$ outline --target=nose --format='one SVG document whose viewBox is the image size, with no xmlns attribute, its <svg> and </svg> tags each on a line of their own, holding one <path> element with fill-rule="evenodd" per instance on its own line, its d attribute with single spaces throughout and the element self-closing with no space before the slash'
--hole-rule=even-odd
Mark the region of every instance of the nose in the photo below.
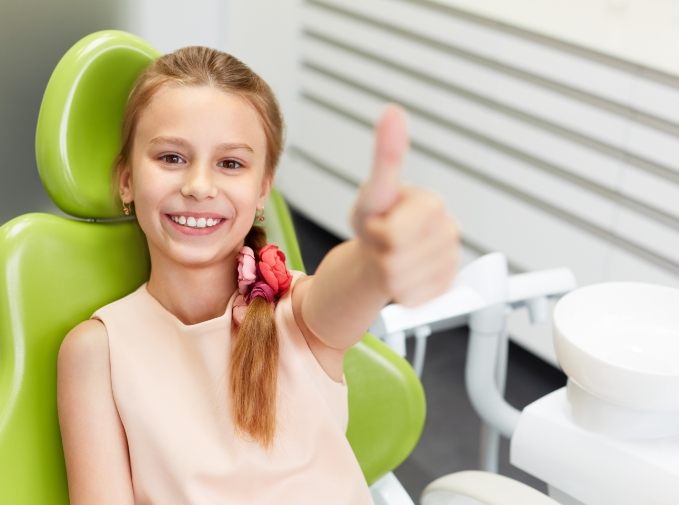
<svg viewBox="0 0 679 505">
<path fill-rule="evenodd" d="M 215 184 L 212 168 L 209 163 L 197 162 L 191 165 L 185 172 L 185 178 L 181 190 L 182 195 L 186 197 L 192 197 L 199 201 L 207 198 L 214 198 L 217 194 L 217 188 Z"/>
</svg>

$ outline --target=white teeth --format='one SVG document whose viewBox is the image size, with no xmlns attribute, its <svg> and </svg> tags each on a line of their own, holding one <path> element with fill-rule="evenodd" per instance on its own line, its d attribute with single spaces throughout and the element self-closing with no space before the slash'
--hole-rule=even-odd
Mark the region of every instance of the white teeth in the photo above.
<svg viewBox="0 0 679 505">
<path fill-rule="evenodd" d="M 222 219 L 216 218 L 210 218 L 200 217 L 197 219 L 192 216 L 187 217 L 185 216 L 171 216 L 172 220 L 181 225 L 196 228 L 202 228 L 214 226 L 220 223 Z"/>
</svg>

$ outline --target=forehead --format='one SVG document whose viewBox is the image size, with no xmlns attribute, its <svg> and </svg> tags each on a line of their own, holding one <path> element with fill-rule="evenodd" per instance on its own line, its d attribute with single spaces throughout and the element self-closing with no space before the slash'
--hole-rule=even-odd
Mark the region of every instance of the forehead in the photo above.
<svg viewBox="0 0 679 505">
<path fill-rule="evenodd" d="M 240 96 L 209 86 L 194 86 L 162 85 L 139 116 L 135 137 L 138 144 L 147 144 L 155 136 L 171 136 L 184 138 L 197 148 L 213 146 L 225 142 L 246 143 L 252 147 L 256 155 L 264 156 L 266 145 L 266 136 L 258 113 L 248 101 Z"/>
</svg>

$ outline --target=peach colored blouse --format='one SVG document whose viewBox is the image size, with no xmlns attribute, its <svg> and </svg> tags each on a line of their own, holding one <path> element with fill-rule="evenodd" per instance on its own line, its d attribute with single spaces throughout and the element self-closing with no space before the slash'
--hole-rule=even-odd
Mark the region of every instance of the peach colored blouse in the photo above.
<svg viewBox="0 0 679 505">
<path fill-rule="evenodd" d="M 192 325 L 184 324 L 149 293 L 145 283 L 132 293 L 97 310 L 92 316 L 105 324 L 108 333 L 113 397 L 127 436 L 136 505 L 202 505 L 261 504 L 292 505 L 373 504 L 369 489 L 345 435 L 348 421 L 347 389 L 345 384 L 332 381 L 316 360 L 294 319 L 291 304 L 291 288 L 278 302 L 275 313 L 279 342 L 277 433 L 274 446 L 268 450 L 236 434 L 230 414 L 227 382 L 230 345 L 232 305 L 237 291 L 231 296 L 224 315 Z M 293 285 L 304 273 L 293 271 Z"/>
</svg>

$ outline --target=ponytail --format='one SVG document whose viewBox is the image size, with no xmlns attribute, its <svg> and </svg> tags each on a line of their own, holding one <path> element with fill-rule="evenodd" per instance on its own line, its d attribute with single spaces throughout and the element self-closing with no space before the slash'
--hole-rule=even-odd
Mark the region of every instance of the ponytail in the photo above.
<svg viewBox="0 0 679 505">
<path fill-rule="evenodd" d="M 248 306 L 244 318 L 232 340 L 230 379 L 234 421 L 237 430 L 246 433 L 265 447 L 271 447 L 274 438 L 276 422 L 275 416 L 276 410 L 277 378 L 279 354 L 278 339 L 274 315 L 274 304 L 255 296 Z M 257 256 L 259 252 L 266 244 L 266 231 L 260 226 L 253 226 L 245 239 L 245 245 L 251 247 Z"/>
</svg>

